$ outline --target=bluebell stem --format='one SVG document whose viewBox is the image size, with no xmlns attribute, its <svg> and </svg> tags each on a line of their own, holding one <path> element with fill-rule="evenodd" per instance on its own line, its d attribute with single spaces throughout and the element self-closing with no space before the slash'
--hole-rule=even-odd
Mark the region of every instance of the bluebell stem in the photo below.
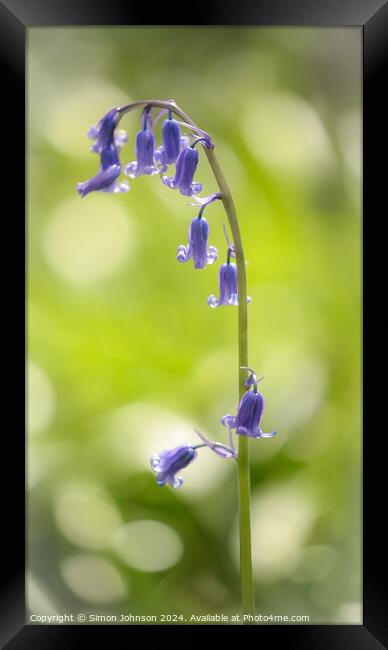
<svg viewBox="0 0 388 650">
<path fill-rule="evenodd" d="M 198 142 L 202 142 L 208 147 L 208 139 L 201 137 L 196 139 L 195 139 L 191 145 L 183 149 L 179 155 L 176 164 L 176 172 L 174 177 L 163 176 L 162 181 L 164 184 L 173 189 L 179 189 L 180 193 L 187 196 L 191 196 L 202 191 L 202 184 L 198 182 L 194 182 L 193 178 L 198 165 L 199 156 L 195 146 Z"/>
<path fill-rule="evenodd" d="M 154 163 L 155 137 L 152 128 L 152 121 L 150 117 L 150 110 L 144 109 L 142 120 L 143 122 L 143 128 L 138 131 L 136 138 L 136 145 L 135 149 L 136 153 L 136 160 L 126 165 L 125 172 L 129 177 L 134 178 L 144 174 L 149 175 L 157 174 L 159 170 Z"/>
<path fill-rule="evenodd" d="M 207 149 L 213 149 L 214 145 L 210 136 L 207 132 L 199 128 L 193 124 L 190 124 L 186 122 L 178 121 L 178 124 L 187 128 L 197 135 L 197 140 L 201 140 Z"/>
<path fill-rule="evenodd" d="M 77 183 L 77 190 L 82 197 L 94 191 L 117 192 L 123 192 L 128 191 L 129 187 L 126 181 L 119 184 L 116 182 L 121 173 L 121 165 L 119 157 L 120 148 L 127 140 L 127 136 L 124 131 L 114 132 L 118 122 L 119 109 L 114 108 L 105 115 L 100 121 L 97 126 L 92 126 L 88 131 L 88 136 L 96 142 L 91 146 L 91 150 L 100 155 L 100 169 L 98 174 L 84 182 Z"/>
<path fill-rule="evenodd" d="M 183 444 L 175 448 L 163 451 L 158 454 L 154 454 L 151 458 L 151 467 L 157 474 L 157 481 L 158 485 L 162 486 L 168 483 L 174 488 L 180 487 L 183 483 L 183 478 L 175 476 L 177 472 L 186 467 L 196 458 L 197 454 L 196 450 L 191 444 Z"/>
<path fill-rule="evenodd" d="M 236 434 L 255 438 L 271 438 L 276 434 L 276 430 L 270 433 L 264 433 L 259 426 L 262 416 L 264 408 L 264 399 L 257 389 L 257 385 L 258 381 L 255 374 L 252 371 L 245 385 L 253 386 L 253 391 L 249 389 L 245 392 L 239 404 L 237 416 L 226 415 L 221 418 L 221 423 L 229 429 L 236 429 Z"/>
<path fill-rule="evenodd" d="M 234 257 L 232 258 L 236 258 L 236 253 L 234 244 L 230 241 L 225 224 L 223 224 L 223 230 L 224 234 L 227 244 L 228 255 L 228 259 Z M 197 197 L 197 201 L 201 200 L 199 199 L 201 198 Z"/>
<path fill-rule="evenodd" d="M 237 458 L 237 453 L 233 446 L 232 441 L 229 447 L 221 443 L 215 442 L 210 441 L 201 433 L 195 429 L 197 434 L 206 446 L 216 453 L 218 455 L 224 458 Z"/>
</svg>

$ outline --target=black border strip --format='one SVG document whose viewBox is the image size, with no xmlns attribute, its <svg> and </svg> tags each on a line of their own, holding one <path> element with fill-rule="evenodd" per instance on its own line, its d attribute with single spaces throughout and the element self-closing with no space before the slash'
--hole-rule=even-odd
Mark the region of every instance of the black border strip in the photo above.
<svg viewBox="0 0 388 650">
<path fill-rule="evenodd" d="M 172 1 L 167 3 L 156 3 L 150 13 L 148 5 L 142 8 L 141 3 L 130 3 L 123 0 L 89 0 L 67 0 L 63 3 L 59 0 L 2 0 L 2 4 L 8 8 L 25 26 L 73 25 L 149 25 L 152 17 L 152 25 L 164 24 L 169 25 L 255 25 L 362 26 L 381 8 L 385 0 L 326 0 L 322 2 L 315 0 L 263 0 L 259 1 L 239 0 L 225 0 L 216 5 L 199 0 L 186 5 Z"/>
</svg>

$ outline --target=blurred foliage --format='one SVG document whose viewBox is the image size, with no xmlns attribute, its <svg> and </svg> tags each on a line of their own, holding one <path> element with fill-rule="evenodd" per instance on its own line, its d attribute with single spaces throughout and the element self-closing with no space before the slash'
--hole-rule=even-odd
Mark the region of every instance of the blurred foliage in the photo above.
<svg viewBox="0 0 388 650">
<path fill-rule="evenodd" d="M 29 531 L 30 611 L 40 614 L 89 612 L 134 614 L 236 612 L 239 608 L 236 483 L 234 465 L 202 449 L 196 462 L 184 471 L 185 484 L 179 491 L 158 487 L 149 468 L 149 454 L 181 442 L 195 440 L 194 425 L 214 439 L 226 441 L 219 417 L 237 409 L 237 312 L 234 308 L 208 309 L 206 296 L 217 291 L 218 263 L 201 272 L 175 262 L 176 246 L 187 241 L 188 224 L 195 213 L 186 198 L 162 185 L 156 176 L 132 180 L 130 193 L 118 195 L 99 193 L 80 199 L 75 184 L 97 173 L 98 160 L 84 134 L 113 106 L 140 98 L 174 99 L 213 139 L 237 206 L 248 263 L 250 364 L 265 378 L 260 386 L 266 400 L 263 430 L 279 429 L 274 440 L 252 441 L 252 505 L 254 558 L 258 613 L 280 615 L 309 615 L 312 622 L 361 623 L 360 492 L 360 235 L 361 31 L 353 28 L 136 28 L 29 28 L 28 151 L 28 229 Z M 224 257 L 222 205 L 209 206 L 210 240 Z M 134 159 L 134 136 L 139 126 L 139 114 L 132 113 L 121 122 L 131 138 L 122 151 L 123 164 Z M 216 189 L 203 152 L 197 174 L 206 194 Z"/>
</svg>

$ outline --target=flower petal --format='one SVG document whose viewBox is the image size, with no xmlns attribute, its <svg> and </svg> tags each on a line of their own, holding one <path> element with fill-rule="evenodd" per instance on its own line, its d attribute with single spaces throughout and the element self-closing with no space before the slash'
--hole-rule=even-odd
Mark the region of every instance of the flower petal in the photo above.
<svg viewBox="0 0 388 650">
<path fill-rule="evenodd" d="M 262 432 L 259 428 L 259 435 L 256 437 L 265 438 L 272 438 L 277 432 L 277 430 L 275 430 L 269 433 L 266 433 Z"/>
<path fill-rule="evenodd" d="M 189 244 L 187 247 L 183 245 L 180 245 L 177 250 L 177 258 L 178 262 L 183 263 L 188 262 L 192 255 L 191 249 Z"/>
<path fill-rule="evenodd" d="M 221 418 L 221 421 L 222 425 L 228 428 L 233 429 L 236 427 L 236 420 L 237 418 L 228 414 Z"/>
<path fill-rule="evenodd" d="M 215 308 L 219 306 L 219 301 L 215 295 L 213 294 L 207 298 L 207 302 L 208 304 L 211 308 Z"/>
</svg>

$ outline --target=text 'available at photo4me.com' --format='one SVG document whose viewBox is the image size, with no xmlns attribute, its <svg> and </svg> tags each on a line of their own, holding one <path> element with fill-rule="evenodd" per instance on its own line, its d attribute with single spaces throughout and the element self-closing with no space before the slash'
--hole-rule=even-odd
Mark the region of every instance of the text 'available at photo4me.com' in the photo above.
<svg viewBox="0 0 388 650">
<path fill-rule="evenodd" d="M 89 612 L 88 613 L 70 614 L 42 615 L 34 614 L 30 616 L 30 623 L 39 624 L 81 624 L 85 623 L 96 624 L 134 624 L 138 623 L 145 624 L 156 624 L 171 623 L 182 624 L 186 623 L 191 624 L 204 624 L 208 623 L 212 624 L 243 623 L 300 623 L 304 624 L 310 622 L 310 617 L 306 615 L 294 615 L 254 614 L 256 615 L 238 613 L 234 614 L 215 613 L 183 615 L 178 613 L 174 614 L 144 615 L 137 615 L 129 613 L 122 613 L 118 615 L 112 614 L 101 614 Z"/>
</svg>

